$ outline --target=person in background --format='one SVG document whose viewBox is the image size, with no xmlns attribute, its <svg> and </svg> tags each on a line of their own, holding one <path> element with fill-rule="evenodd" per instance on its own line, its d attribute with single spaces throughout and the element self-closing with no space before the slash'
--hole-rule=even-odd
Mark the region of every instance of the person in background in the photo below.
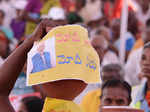
<svg viewBox="0 0 150 112">
<path fill-rule="evenodd" d="M 54 27 L 61 25 L 66 25 L 67 24 L 66 15 L 64 9 L 59 7 L 51 7 L 53 8 L 49 9 L 48 14 L 41 17 L 44 18 L 42 19 L 46 18 L 51 20 L 51 24 L 49 28 L 47 29 L 47 33 L 48 32 Z"/>
<path fill-rule="evenodd" d="M 24 11 L 23 12 L 21 16 L 21 18 L 25 19 L 27 21 L 26 26 L 25 34 L 28 35 L 30 35 L 34 30 L 36 26 L 40 21 L 41 20 L 40 17 L 41 17 L 48 14 L 49 9 L 50 9 L 55 6 L 60 6 L 59 0 L 29 0 Z"/>
<path fill-rule="evenodd" d="M 16 18 L 13 18 L 11 22 L 10 26 L 14 33 L 14 37 L 18 40 L 19 40 L 24 36 L 25 30 L 25 21 L 23 21 L 20 17 L 20 16 L 26 5 L 26 1 L 21 1 L 17 0 L 15 4 L 14 5 L 14 6 L 16 10 L 16 16 L 17 14 Z"/>
<path fill-rule="evenodd" d="M 4 32 L 6 36 L 9 40 L 13 40 L 14 36 L 14 35 L 11 29 L 8 28 L 3 25 L 5 18 L 5 12 L 1 10 L 0 11 L 0 30 Z"/>
<path fill-rule="evenodd" d="M 115 63 L 119 63 L 119 60 L 116 54 L 112 51 L 108 49 L 109 45 L 109 43 L 104 36 L 100 35 L 96 36 L 95 37 L 91 39 L 91 43 L 93 47 L 97 52 L 99 56 L 101 65 L 102 66 L 109 64 Z"/>
<path fill-rule="evenodd" d="M 5 14 L 3 10 L 0 10 L 0 27 L 1 33 L 2 31 L 5 35 L 5 36 L 9 41 L 9 53 L 8 54 L 15 49 L 16 45 L 17 45 L 17 41 L 14 37 L 14 34 L 12 30 L 11 29 L 4 26 Z M 8 56 L 8 55 L 7 54 L 7 56 Z"/>
<path fill-rule="evenodd" d="M 6 37 L 4 33 L 1 31 L 0 32 L 0 67 L 3 63 L 5 58 L 8 56 L 9 52 L 9 41 Z"/>
<path fill-rule="evenodd" d="M 101 100 L 99 99 L 101 95 L 101 88 L 100 86 L 94 90 L 90 91 L 84 96 L 80 105 L 83 109 L 86 112 L 98 112 L 100 104 L 101 104 Z M 105 65 L 102 69 L 101 74 L 102 83 L 103 83 L 109 80 L 114 79 L 123 80 L 124 78 L 124 71 L 122 67 L 120 65 L 116 64 L 107 64 L 109 65 Z M 90 106 L 89 104 L 90 101 Z"/>
<path fill-rule="evenodd" d="M 46 36 L 46 29 L 50 27 L 51 23 L 49 19 L 44 19 L 37 27 L 35 31 L 31 36 L 31 37 L 26 39 L 12 54 L 8 57 L 4 63 L 0 68 L 0 91 L 0 105 L 1 111 L 6 112 L 14 112 L 14 110 L 10 103 L 10 102 L 8 99 L 10 92 L 12 89 L 15 83 L 17 78 L 23 67 L 26 61 L 28 52 L 29 52 L 32 47 L 34 42 L 41 39 L 45 34 Z M 48 83 L 42 84 L 41 83 L 42 89 L 42 90 L 46 95 L 48 97 L 56 99 L 60 99 L 67 100 L 66 102 L 70 102 L 84 90 L 87 85 L 84 81 L 78 80 L 59 80 L 61 81 L 56 81 Z M 74 107 L 80 111 L 81 111 L 80 107 L 74 103 L 72 103 Z M 48 105 L 49 107 L 52 105 Z M 11 66 L 14 65 L 16 66 Z"/>
<path fill-rule="evenodd" d="M 75 0 L 60 0 L 61 5 L 65 11 L 66 12 L 68 13 L 74 11 L 75 9 Z"/>
<path fill-rule="evenodd" d="M 138 0 L 137 3 L 137 7 L 136 16 L 140 23 L 145 26 L 146 22 L 150 17 L 150 6 L 149 8 L 150 1 L 148 0 Z"/>
<path fill-rule="evenodd" d="M 16 17 L 15 7 L 14 9 L 13 5 L 14 1 L 12 0 L 0 0 L 0 10 L 4 11 L 5 15 L 5 20 L 4 18 L 3 26 L 7 28 L 10 28 L 10 24 L 12 19 Z"/>
<path fill-rule="evenodd" d="M 139 26 L 143 28 L 141 30 L 141 36 L 136 42 L 132 50 L 133 51 L 134 51 L 144 46 L 143 36 L 145 35 L 142 35 L 143 34 L 145 34 L 142 32 L 145 32 L 145 28 L 149 28 L 150 26 L 150 17 L 146 22 L 145 27 Z"/>
<path fill-rule="evenodd" d="M 146 80 L 140 85 L 133 88 L 132 97 L 133 95 L 133 100 L 131 104 L 131 106 L 135 107 L 135 108 L 144 110 L 144 112 L 149 112 L 150 110 L 150 42 L 149 42 L 145 44 L 142 51 L 141 62 L 140 60 L 141 73 L 139 73 L 143 76 L 141 77 L 146 77 L 147 80 Z"/>
<path fill-rule="evenodd" d="M 83 18 L 85 24 L 86 23 L 87 23 L 91 21 L 97 20 L 101 18 L 102 18 L 103 14 L 102 16 L 101 3 L 101 1 L 99 0 L 84 0 L 86 1 L 82 0 L 83 1 L 83 5 L 81 5 L 81 1 L 80 0 L 76 0 L 77 4 L 77 5 L 80 9 L 79 10 L 77 9 L 78 10 L 78 14 Z"/>
<path fill-rule="evenodd" d="M 131 52 L 131 54 L 129 56 L 127 61 L 125 65 L 125 72 L 126 76 L 125 74 L 125 79 L 129 84 L 133 86 L 141 84 L 144 79 L 141 77 L 140 72 L 141 68 L 140 70 L 140 62 L 142 54 L 143 48 L 144 45 L 135 50 Z M 149 37 L 150 33 L 150 25 L 149 25 L 147 20 L 147 25 L 145 29 L 143 29 L 142 38 L 143 43 L 145 44 L 150 41 L 150 35 Z"/>
<path fill-rule="evenodd" d="M 102 92 L 100 98 L 101 102 L 101 106 L 129 106 L 132 100 L 131 95 L 131 86 L 125 81 L 124 81 L 113 79 L 114 80 L 109 80 L 105 82 L 102 86 L 102 90 L 101 90 Z"/>
<path fill-rule="evenodd" d="M 113 19 L 111 27 L 112 33 L 112 43 L 118 50 L 119 52 L 120 46 L 120 20 L 118 19 L 114 20 Z M 132 49 L 132 47 L 133 47 L 135 42 L 135 38 L 133 34 L 129 31 L 123 36 L 126 38 L 125 47 L 126 54 L 125 57 L 126 55 L 125 60 L 127 60 L 129 54 Z"/>
<path fill-rule="evenodd" d="M 36 26 L 36 25 L 40 20 L 39 21 L 40 17 L 40 11 L 43 5 L 44 0 L 28 0 L 27 4 L 25 8 L 20 16 L 21 19 L 27 21 L 26 26 L 25 33 L 27 36 L 31 34 L 34 30 Z"/>
<path fill-rule="evenodd" d="M 34 96 L 30 96 L 28 97 L 23 97 L 25 98 L 21 99 L 20 104 L 18 111 L 19 112 L 42 112 L 42 107 L 43 109 L 44 102 L 41 98 Z"/>
</svg>

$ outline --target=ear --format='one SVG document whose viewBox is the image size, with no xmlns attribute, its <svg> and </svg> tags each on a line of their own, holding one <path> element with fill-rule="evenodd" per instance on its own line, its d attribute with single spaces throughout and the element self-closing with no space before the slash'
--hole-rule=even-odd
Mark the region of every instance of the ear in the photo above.
<svg viewBox="0 0 150 112">
<path fill-rule="evenodd" d="M 130 105 L 132 100 L 130 97 L 128 100 L 128 105 Z"/>
</svg>

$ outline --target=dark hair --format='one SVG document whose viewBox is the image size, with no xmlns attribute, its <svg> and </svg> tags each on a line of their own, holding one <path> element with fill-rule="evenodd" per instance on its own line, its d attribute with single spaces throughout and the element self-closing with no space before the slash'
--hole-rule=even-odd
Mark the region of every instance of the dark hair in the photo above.
<svg viewBox="0 0 150 112">
<path fill-rule="evenodd" d="M 138 21 L 136 17 L 134 12 L 132 11 L 129 12 L 128 21 L 128 28 L 127 26 L 128 31 L 129 31 L 135 36 L 138 31 L 139 31 L 138 26 Z"/>
<path fill-rule="evenodd" d="M 116 72 L 117 74 L 115 75 L 119 75 L 122 80 L 124 79 L 124 71 L 122 67 L 120 66 L 122 65 L 116 64 L 110 64 L 103 66 L 102 71 L 103 72 Z"/>
<path fill-rule="evenodd" d="M 3 19 L 5 16 L 5 12 L 2 10 L 0 10 L 0 14 L 1 12 Z"/>
<path fill-rule="evenodd" d="M 126 81 L 113 79 L 111 80 L 109 80 L 103 83 L 102 87 L 102 91 L 106 88 L 108 88 L 112 87 L 110 88 L 120 87 L 124 89 L 128 92 L 129 98 L 128 96 L 128 101 L 131 102 L 131 87 Z M 103 95 L 103 91 L 101 96 L 102 98 Z"/>
<path fill-rule="evenodd" d="M 86 0 L 77 0 L 77 2 L 80 2 L 82 7 L 84 7 L 86 4 Z"/>
<path fill-rule="evenodd" d="M 83 20 L 77 13 L 73 12 L 72 12 L 68 14 L 67 19 L 68 23 L 71 24 L 79 23 L 83 22 Z"/>
<path fill-rule="evenodd" d="M 150 48 L 150 42 L 149 42 L 145 44 L 144 45 L 144 49 L 149 48 Z"/>
<path fill-rule="evenodd" d="M 150 27 L 150 17 L 146 22 L 146 27 Z"/>
<path fill-rule="evenodd" d="M 21 100 L 26 107 L 28 112 L 42 112 L 42 110 L 44 102 L 41 98 L 34 96 L 29 96 L 31 97 L 26 97 Z"/>
</svg>

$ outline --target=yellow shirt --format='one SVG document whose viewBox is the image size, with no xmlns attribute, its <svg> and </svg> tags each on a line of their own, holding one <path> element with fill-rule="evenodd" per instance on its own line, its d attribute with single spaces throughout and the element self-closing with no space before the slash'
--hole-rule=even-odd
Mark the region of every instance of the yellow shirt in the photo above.
<svg viewBox="0 0 150 112">
<path fill-rule="evenodd" d="M 63 100 L 59 99 L 50 98 L 46 98 L 43 110 L 43 112 L 83 112 L 79 106 L 72 101 Z"/>
<path fill-rule="evenodd" d="M 85 95 L 82 101 L 80 107 L 81 105 L 81 107 L 84 111 L 85 112 L 99 112 L 100 101 L 101 89 L 99 89 L 89 92 L 86 96 Z"/>
</svg>

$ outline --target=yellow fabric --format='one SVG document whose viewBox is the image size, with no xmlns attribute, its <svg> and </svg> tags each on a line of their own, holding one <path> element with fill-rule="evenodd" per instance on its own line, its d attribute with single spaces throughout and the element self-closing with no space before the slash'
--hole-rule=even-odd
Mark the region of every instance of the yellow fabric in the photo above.
<svg viewBox="0 0 150 112">
<path fill-rule="evenodd" d="M 41 12 L 41 16 L 43 14 L 48 14 L 49 9 L 55 6 L 60 6 L 59 0 L 48 0 L 44 3 L 43 7 L 40 12 Z M 36 24 L 32 22 L 27 22 L 25 32 L 26 35 L 28 35 L 32 34 L 35 29 L 37 24 Z"/>
<path fill-rule="evenodd" d="M 133 51 L 143 46 L 144 44 L 142 38 L 141 38 L 137 40 L 132 50 Z"/>
<path fill-rule="evenodd" d="M 50 98 L 46 98 L 43 110 L 43 112 L 83 112 L 79 106 L 73 102 L 71 101 L 56 99 Z"/>
<path fill-rule="evenodd" d="M 82 101 L 80 107 L 81 105 L 81 107 L 84 111 L 85 112 L 99 112 L 100 101 L 101 89 L 99 89 L 89 92 L 86 96 L 85 95 Z"/>
<path fill-rule="evenodd" d="M 28 35 L 32 34 L 35 29 L 37 24 L 36 24 L 32 22 L 27 22 L 26 25 L 25 34 Z"/>
<path fill-rule="evenodd" d="M 40 12 L 41 12 L 42 16 L 44 14 L 48 14 L 50 8 L 58 6 L 60 6 L 60 4 L 59 0 L 48 0 L 44 3 L 43 7 Z"/>
<path fill-rule="evenodd" d="M 139 109 L 140 109 L 141 106 L 141 102 L 137 102 L 134 106 L 134 108 Z"/>
</svg>

